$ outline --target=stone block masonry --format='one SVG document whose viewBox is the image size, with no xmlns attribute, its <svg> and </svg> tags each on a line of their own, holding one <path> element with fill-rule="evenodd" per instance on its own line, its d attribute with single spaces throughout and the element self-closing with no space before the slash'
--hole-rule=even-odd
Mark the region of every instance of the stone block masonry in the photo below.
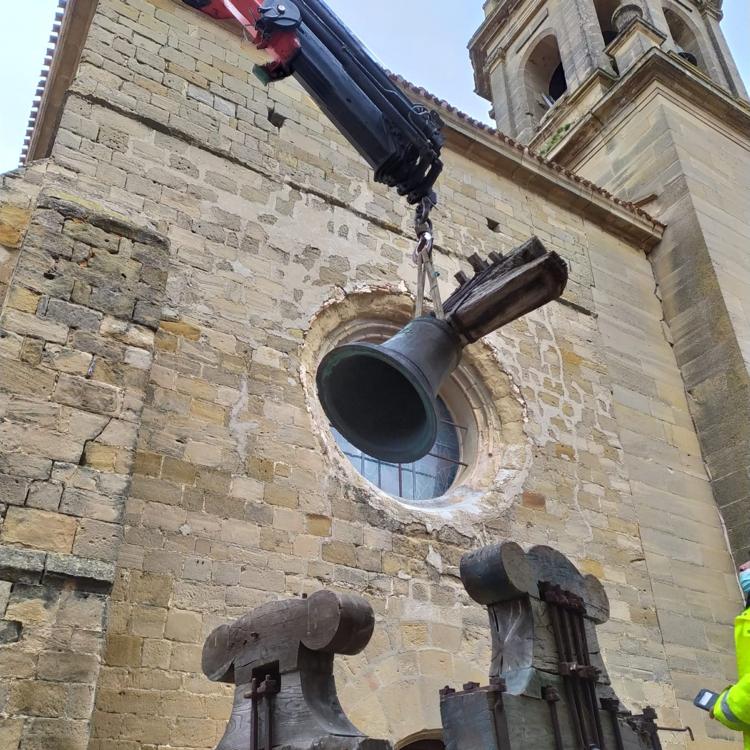
<svg viewBox="0 0 750 750">
<path fill-rule="evenodd" d="M 28 226 L 18 233 L 19 252 L 0 317 L 0 657 L 0 747 L 86 749 L 106 625 L 106 607 L 114 580 L 137 434 L 153 352 L 154 333 L 163 299 L 169 254 L 167 241 L 155 232 L 105 208 L 55 188 L 49 182 L 25 211 L 0 211 L 5 218 L 27 216 Z"/>
<path fill-rule="evenodd" d="M 7 294 L 9 284 L 30 219 L 33 206 L 46 170 L 46 164 L 42 163 L 27 169 L 22 169 L 0 176 L 0 304 L 1 306 Z M 22 309 L 33 304 L 30 298 L 25 303 L 20 300 L 16 306 Z M 21 291 L 15 292 L 22 297 L 27 296 Z"/>
<path fill-rule="evenodd" d="M 638 218 L 501 140 L 467 129 L 463 148 L 447 148 L 436 258 L 445 295 L 456 270 L 469 271 L 468 255 L 508 250 L 535 234 L 570 263 L 571 283 L 565 300 L 514 324 L 467 353 L 475 367 L 477 393 L 485 384 L 497 399 L 476 402 L 498 428 L 482 437 L 478 464 L 495 457 L 501 469 L 484 484 L 467 484 L 476 505 L 411 509 L 377 491 L 355 474 L 316 415 L 306 364 L 323 310 L 335 317 L 356 292 L 399 304 L 366 311 L 384 317 L 409 307 L 413 281 L 411 213 L 400 199 L 372 181 L 366 167 L 293 81 L 263 88 L 254 76 L 247 46 L 227 29 L 171 0 L 100 0 L 64 109 L 47 169 L 49 176 L 31 215 L 4 311 L 3 375 L 10 382 L 5 423 L 13 434 L 5 474 L 15 495 L 1 539 L 13 555 L 16 586 L 39 586 L 52 599 L 71 589 L 107 599 L 106 635 L 92 628 L 91 653 L 101 659 L 91 720 L 90 750 L 214 747 L 229 717 L 231 695 L 200 675 L 201 644 L 211 629 L 266 601 L 327 587 L 366 595 L 379 621 L 366 652 L 338 664 L 337 680 L 346 711 L 369 735 L 400 739 L 439 728 L 438 689 L 447 683 L 486 682 L 487 614 L 467 600 L 456 574 L 462 552 L 498 538 L 555 545 L 587 571 L 603 577 L 615 614 L 601 635 L 605 661 L 621 695 L 634 707 L 652 702 L 668 725 L 691 721 L 705 750 L 729 750 L 726 736 L 712 737 L 674 692 L 730 680 L 731 645 L 722 637 L 740 601 L 672 350 L 665 338 L 651 268 L 642 248 L 659 240 Z M 56 720 L 62 748 L 85 745 L 86 719 L 73 718 L 53 690 L 41 706 L 4 705 L 2 714 L 24 750 Z M 59 648 L 52 628 L 34 632 L 14 608 L 8 618 L 25 628 L 3 653 L 32 653 L 28 677 L 0 677 L 1 697 L 19 680 L 53 682 L 39 652 Z M 115 566 L 112 591 L 77 572 L 80 557 Z M 48 528 L 43 545 L 30 529 L 42 522 Z M 18 425 L 34 423 L 36 442 Z M 115 221 L 104 207 L 126 214 Z"/>
<path fill-rule="evenodd" d="M 597 134 L 596 143 L 580 149 L 578 171 L 626 198 L 647 194 L 656 196 L 650 207 L 669 225 L 662 241 L 650 256 L 662 306 L 688 397 L 703 456 L 711 477 L 714 496 L 722 514 L 730 544 L 738 563 L 746 558 L 750 549 L 750 323 L 750 277 L 745 260 L 750 231 L 747 212 L 750 193 L 750 121 L 745 113 L 742 127 L 733 132 L 717 117 L 698 117 L 693 110 L 694 97 L 674 97 L 669 90 L 675 79 L 663 74 L 658 86 L 652 85 L 632 97 L 613 97 L 619 106 L 598 116 L 597 123 L 607 122 L 607 130 Z"/>
</svg>

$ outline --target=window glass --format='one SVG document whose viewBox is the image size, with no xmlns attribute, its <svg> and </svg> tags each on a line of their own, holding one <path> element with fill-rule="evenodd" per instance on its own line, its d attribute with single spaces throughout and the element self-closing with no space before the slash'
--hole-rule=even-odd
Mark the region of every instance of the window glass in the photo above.
<svg viewBox="0 0 750 750">
<path fill-rule="evenodd" d="M 364 454 L 347 440 L 332 426 L 332 430 L 338 445 L 361 475 L 385 492 L 396 497 L 415 502 L 441 496 L 449 489 L 455 480 L 462 465 L 461 458 L 461 432 L 463 428 L 455 423 L 451 414 L 442 398 L 438 397 L 438 413 L 439 421 L 437 438 L 429 454 L 418 461 L 410 464 L 393 464 L 380 461 Z"/>
</svg>

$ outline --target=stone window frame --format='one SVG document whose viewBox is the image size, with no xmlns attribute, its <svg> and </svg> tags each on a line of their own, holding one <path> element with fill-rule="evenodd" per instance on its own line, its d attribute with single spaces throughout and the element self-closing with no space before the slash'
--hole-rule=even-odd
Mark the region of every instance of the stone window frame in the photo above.
<svg viewBox="0 0 750 750">
<path fill-rule="evenodd" d="M 497 352 L 488 342 L 479 342 L 465 349 L 461 363 L 441 391 L 447 395 L 453 387 L 460 389 L 465 402 L 448 395 L 452 404 L 465 403 L 467 411 L 455 413 L 456 420 L 471 427 L 464 439 L 464 460 L 468 464 L 445 495 L 415 505 L 387 494 L 366 480 L 339 448 L 319 401 L 315 379 L 318 364 L 328 351 L 339 344 L 386 330 L 394 332 L 407 323 L 413 312 L 413 297 L 398 288 L 369 286 L 349 292 L 338 291 L 335 297 L 326 301 L 311 318 L 300 360 L 300 372 L 307 409 L 312 419 L 312 427 L 328 460 L 332 481 L 337 482 L 344 490 L 406 521 L 431 513 L 458 515 L 496 515 L 515 505 L 523 490 L 523 483 L 533 457 L 531 438 L 526 432 L 527 410 L 519 389 L 498 361 Z"/>
</svg>

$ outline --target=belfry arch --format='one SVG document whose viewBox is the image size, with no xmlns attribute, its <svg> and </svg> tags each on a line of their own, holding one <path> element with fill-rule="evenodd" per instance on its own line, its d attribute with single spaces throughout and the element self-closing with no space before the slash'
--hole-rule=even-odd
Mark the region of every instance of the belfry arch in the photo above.
<svg viewBox="0 0 750 750">
<path fill-rule="evenodd" d="M 600 28 L 605 45 L 611 43 L 617 35 L 617 32 L 612 21 L 613 14 L 620 4 L 620 0 L 594 0 L 594 4 Z"/>
<path fill-rule="evenodd" d="M 558 43 L 556 37 L 551 33 L 538 40 L 529 56 L 524 67 L 524 82 L 529 113 L 535 122 L 539 122 L 545 114 L 567 91 L 567 81 Z"/>
<path fill-rule="evenodd" d="M 670 7 L 663 7 L 664 15 L 673 40 L 678 49 L 679 55 L 703 71 L 707 72 L 706 60 L 697 34 L 690 22 L 684 15 Z"/>
</svg>

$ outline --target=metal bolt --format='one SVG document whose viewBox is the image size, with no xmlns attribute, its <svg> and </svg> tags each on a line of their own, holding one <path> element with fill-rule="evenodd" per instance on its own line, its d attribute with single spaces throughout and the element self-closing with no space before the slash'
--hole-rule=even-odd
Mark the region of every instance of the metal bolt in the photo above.
<svg viewBox="0 0 750 750">
<path fill-rule="evenodd" d="M 280 3 L 277 7 L 279 14 L 283 14 L 285 13 L 287 9 L 285 5 L 281 4 Z"/>
</svg>

